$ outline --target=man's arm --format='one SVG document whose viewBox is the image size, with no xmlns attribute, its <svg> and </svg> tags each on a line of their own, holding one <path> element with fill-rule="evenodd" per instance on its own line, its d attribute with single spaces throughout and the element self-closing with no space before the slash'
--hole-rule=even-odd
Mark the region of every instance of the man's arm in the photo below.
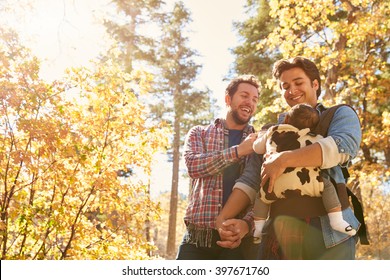
<svg viewBox="0 0 390 280">
<path fill-rule="evenodd" d="M 248 195 L 248 194 L 241 190 L 242 189 L 234 188 L 227 201 L 221 211 L 216 220 L 216 225 L 217 229 L 222 228 L 222 224 L 227 220 L 235 217 L 244 210 L 251 204 L 251 199 Z"/>
<path fill-rule="evenodd" d="M 269 180 L 269 192 L 273 191 L 273 187 L 276 179 L 284 172 L 287 167 L 318 167 L 322 165 L 322 151 L 321 147 L 318 143 L 314 143 L 314 144 L 298 149 L 290 151 L 286 151 L 270 155 L 266 162 L 263 163 L 261 170 L 261 187 Z"/>
<path fill-rule="evenodd" d="M 216 220 L 216 227 L 222 240 L 217 242 L 218 245 L 225 248 L 235 248 L 239 246 L 243 237 L 251 230 L 250 226 L 251 222 L 247 221 L 250 217 L 246 216 L 246 220 L 242 219 L 231 219 L 238 215 L 242 210 L 247 208 L 251 203 L 251 199 L 245 192 L 238 188 L 235 188 L 229 197 L 229 198 Z"/>
<path fill-rule="evenodd" d="M 230 248 L 235 248 L 240 244 L 241 238 L 247 234 L 251 229 L 248 223 L 243 219 L 234 219 L 238 214 L 247 209 L 249 205 L 253 204 L 255 197 L 260 185 L 260 169 L 262 162 L 262 156 L 255 153 L 252 153 L 249 157 L 248 161 L 244 169 L 243 173 L 237 181 L 233 188 L 232 192 L 216 220 L 216 226 L 223 241 L 218 243 L 221 247 Z"/>
<path fill-rule="evenodd" d="M 262 155 L 252 153 L 249 157 L 242 174 L 236 181 L 235 185 L 233 186 L 233 190 L 223 208 L 220 213 L 220 217 L 217 218 L 221 221 L 231 218 L 235 218 L 238 214 L 247 209 L 249 205 L 254 203 L 255 197 L 257 192 L 258 192 L 261 180 L 260 176 L 260 172 L 263 159 Z"/>
<path fill-rule="evenodd" d="M 198 126 L 191 129 L 187 134 L 184 147 L 184 157 L 190 178 L 200 178 L 214 175 L 220 172 L 232 163 L 239 160 L 240 158 L 253 152 L 253 143 L 256 138 L 256 134 L 251 134 L 239 145 L 222 150 L 205 151 L 205 146 L 208 140 L 203 138 L 204 128 L 200 126 Z M 208 135 L 211 138 L 216 136 L 214 135 Z"/>
<path fill-rule="evenodd" d="M 296 150 L 283 152 L 273 155 L 263 165 L 261 174 L 262 178 L 262 185 L 266 183 L 269 178 L 270 181 L 270 190 L 271 192 L 276 178 L 280 176 L 287 167 L 313 167 L 330 168 L 347 161 L 356 156 L 361 140 L 361 129 L 359 120 L 355 112 L 347 106 L 341 106 L 335 113 L 328 129 L 328 136 L 316 143 Z"/>
<path fill-rule="evenodd" d="M 362 137 L 361 132 L 361 127 L 359 119 L 356 113 L 348 106 L 342 106 L 338 108 L 334 114 L 328 130 L 328 136 L 319 142 L 321 145 L 323 153 L 323 162 L 321 168 L 330 168 L 340 164 L 344 164 L 349 165 L 350 161 L 356 156 L 359 150 Z"/>
</svg>

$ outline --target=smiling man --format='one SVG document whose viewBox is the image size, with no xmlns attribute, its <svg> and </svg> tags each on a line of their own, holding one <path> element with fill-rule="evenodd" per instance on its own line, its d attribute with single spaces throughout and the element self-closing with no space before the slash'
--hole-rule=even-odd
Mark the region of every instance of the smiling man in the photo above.
<svg viewBox="0 0 390 280">
<path fill-rule="evenodd" d="M 248 258 L 243 254 L 242 245 L 234 249 L 227 249 L 219 246 L 215 243 L 220 240 L 215 221 L 220 211 L 230 195 L 236 179 L 241 175 L 247 156 L 253 152 L 253 143 L 257 136 L 249 122 L 255 112 L 259 97 L 260 84 L 254 76 L 250 75 L 236 77 L 230 82 L 225 92 L 226 114 L 225 118 L 217 118 L 212 125 L 204 126 L 195 126 L 188 133 L 186 138 L 184 155 L 185 161 L 191 181 L 191 188 L 188 207 L 184 219 L 187 229 L 178 251 L 177 259 L 192 259 L 196 260 L 209 259 L 241 259 Z M 246 209 L 237 216 L 245 219 Z M 248 217 L 248 222 L 252 218 Z M 247 226 L 246 222 L 242 223 Z"/>
<path fill-rule="evenodd" d="M 264 163 L 255 155 L 251 156 L 242 175 L 237 181 L 229 198 L 217 219 L 217 227 L 226 227 L 235 223 L 238 219 L 230 219 L 253 202 L 260 185 L 268 184 L 271 189 L 276 179 L 287 170 L 297 167 L 319 167 L 326 172 L 334 181 L 342 206 L 342 217 L 355 228 L 359 229 L 360 223 L 356 218 L 349 204 L 346 188 L 346 180 L 341 167 L 350 165 L 353 158 L 357 155 L 361 140 L 361 129 L 358 117 L 350 106 L 336 106 L 332 120 L 327 124 L 321 116 L 326 114 L 327 109 L 317 101 L 321 91 L 321 86 L 319 70 L 313 62 L 303 56 L 289 59 L 284 59 L 275 63 L 273 70 L 273 76 L 277 81 L 282 94 L 289 106 L 305 103 L 309 104 L 320 113 L 320 121 L 318 127 L 324 125 L 327 130 L 323 138 L 317 142 L 299 149 L 272 154 Z M 263 236 L 260 248 L 259 259 L 355 259 L 355 246 L 357 236 L 353 236 L 333 230 L 330 225 L 326 212 L 319 197 L 309 196 L 279 198 L 271 205 L 269 217 L 263 229 Z M 218 241 L 219 245 L 233 249 L 240 241 L 237 237 L 220 231 L 223 241 Z M 280 114 L 279 123 L 283 122 L 285 114 Z M 247 227 L 244 232 L 249 232 Z"/>
</svg>

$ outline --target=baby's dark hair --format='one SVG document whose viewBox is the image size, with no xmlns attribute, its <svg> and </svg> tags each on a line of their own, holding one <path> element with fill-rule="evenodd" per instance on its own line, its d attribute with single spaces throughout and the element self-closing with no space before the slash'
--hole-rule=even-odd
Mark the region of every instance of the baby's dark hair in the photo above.
<svg viewBox="0 0 390 280">
<path fill-rule="evenodd" d="M 316 109 L 307 104 L 298 104 L 294 106 L 287 112 L 286 116 L 285 123 L 289 124 L 299 129 L 310 128 L 311 131 L 314 131 L 319 121 L 319 115 Z"/>
</svg>

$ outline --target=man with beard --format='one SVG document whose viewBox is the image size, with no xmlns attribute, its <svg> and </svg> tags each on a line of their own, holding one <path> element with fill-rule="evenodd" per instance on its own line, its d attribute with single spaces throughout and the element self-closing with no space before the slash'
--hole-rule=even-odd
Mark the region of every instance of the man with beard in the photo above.
<svg viewBox="0 0 390 280">
<path fill-rule="evenodd" d="M 237 248 L 229 249 L 218 246 L 216 242 L 221 240 L 215 224 L 215 220 L 228 198 L 237 179 L 241 174 L 245 164 L 247 156 L 253 152 L 253 143 L 257 136 L 254 132 L 254 128 L 248 124 L 256 109 L 259 97 L 260 84 L 253 75 L 244 75 L 236 78 L 231 81 L 225 91 L 225 102 L 227 108 L 225 118 L 218 118 L 212 124 L 205 126 L 194 126 L 188 133 L 186 138 L 184 155 L 185 161 L 191 181 L 191 189 L 189 197 L 189 202 L 184 219 L 186 226 L 186 231 L 178 251 L 177 260 L 189 259 L 200 260 L 213 259 L 217 260 L 226 259 L 245 259 L 242 248 L 243 244 Z M 253 222 L 253 218 L 247 214 L 247 208 L 236 217 L 242 218 L 242 228 L 246 227 Z M 240 224 L 233 229 L 226 229 L 239 234 Z"/>
</svg>

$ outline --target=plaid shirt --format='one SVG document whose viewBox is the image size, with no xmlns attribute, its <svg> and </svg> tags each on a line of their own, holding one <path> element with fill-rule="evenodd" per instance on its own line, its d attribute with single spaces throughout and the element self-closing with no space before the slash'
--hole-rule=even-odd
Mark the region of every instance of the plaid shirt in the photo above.
<svg viewBox="0 0 390 280">
<path fill-rule="evenodd" d="M 191 181 L 191 188 L 189 202 L 184 219 L 188 229 L 197 230 L 202 230 L 215 229 L 215 220 L 222 208 L 223 188 L 223 170 L 234 162 L 241 161 L 242 171 L 246 157 L 239 158 L 237 152 L 237 146 L 228 147 L 229 130 L 224 127 L 224 120 L 220 119 L 216 119 L 214 123 L 207 126 L 195 126 L 188 132 L 185 143 L 184 157 L 185 161 Z M 250 134 L 254 132 L 253 126 L 247 125 L 243 132 L 242 141 Z M 196 238 L 197 240 L 202 238 Z"/>
</svg>

